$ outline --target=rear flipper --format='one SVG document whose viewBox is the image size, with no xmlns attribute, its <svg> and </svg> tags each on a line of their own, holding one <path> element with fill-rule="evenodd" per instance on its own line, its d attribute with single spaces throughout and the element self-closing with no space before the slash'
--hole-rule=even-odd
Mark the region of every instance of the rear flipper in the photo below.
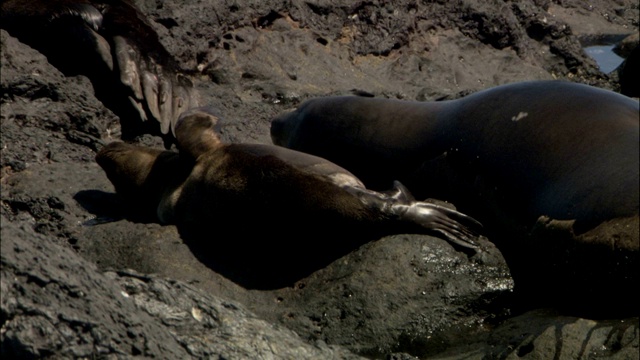
<svg viewBox="0 0 640 360">
<path fill-rule="evenodd" d="M 397 180 L 393 182 L 393 187 L 389 190 L 381 192 L 386 195 L 392 199 L 394 199 L 401 203 L 407 204 L 415 201 L 415 199 L 408 189 Z"/>
<path fill-rule="evenodd" d="M 415 202 L 415 199 L 408 189 L 403 184 L 398 181 L 394 181 L 392 189 L 380 192 L 364 188 L 365 187 L 355 186 L 351 183 L 339 185 L 344 189 L 357 196 L 364 204 L 382 208 L 390 206 L 393 204 L 404 204 L 408 205 L 413 202 Z"/>
<path fill-rule="evenodd" d="M 480 245 L 473 239 L 479 236 L 482 226 L 478 221 L 460 212 L 438 205 L 416 201 L 408 205 L 402 204 L 397 204 L 392 206 L 392 211 L 399 216 L 400 220 L 408 221 L 416 224 L 426 229 L 439 233 L 448 241 L 463 247 L 473 249 L 478 249 Z"/>
<path fill-rule="evenodd" d="M 478 249 L 480 245 L 473 239 L 478 237 L 482 227 L 478 221 L 460 212 L 441 206 L 424 202 L 416 201 L 407 188 L 398 181 L 394 181 L 393 189 L 383 192 L 379 192 L 358 187 L 348 186 L 343 187 L 358 197 L 362 203 L 383 213 L 389 221 L 398 221 L 409 224 L 415 224 L 424 229 L 440 234 L 448 241 L 465 248 Z"/>
</svg>

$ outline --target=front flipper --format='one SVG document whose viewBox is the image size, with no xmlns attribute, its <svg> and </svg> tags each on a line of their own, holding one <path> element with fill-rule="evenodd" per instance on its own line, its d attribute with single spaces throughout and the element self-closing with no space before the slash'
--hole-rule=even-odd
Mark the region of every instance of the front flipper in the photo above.
<svg viewBox="0 0 640 360">
<path fill-rule="evenodd" d="M 392 206 L 392 210 L 399 216 L 401 220 L 409 221 L 422 227 L 438 233 L 445 237 L 446 240 L 450 242 L 466 248 L 478 249 L 480 245 L 473 239 L 478 237 L 482 226 L 478 221 L 460 212 L 441 206 L 429 203 L 421 202 L 413 202 L 408 205 L 398 204 Z"/>
<path fill-rule="evenodd" d="M 141 12 L 128 0 L 107 1 L 103 0 L 31 0 L 27 2 L 16 0 L 5 0 L 0 3 L 0 26 L 23 42 L 43 53 L 51 63 L 67 75 L 85 75 L 92 81 L 97 98 L 121 118 L 123 137 L 131 138 L 144 133 L 160 134 L 168 141 L 172 140 L 172 131 L 180 113 L 184 110 L 197 105 L 198 99 L 192 83 L 160 42 L 157 34 Z"/>
<path fill-rule="evenodd" d="M 114 65 L 114 76 L 118 77 L 119 81 L 126 89 L 125 93 L 131 105 L 137 112 L 141 121 L 152 120 L 162 135 L 175 135 L 175 125 L 181 113 L 190 108 L 198 105 L 198 99 L 197 94 L 190 79 L 181 73 L 171 57 L 157 41 L 157 48 L 151 48 L 150 44 L 140 45 L 138 37 L 142 34 L 120 34 L 127 32 L 125 27 L 131 25 L 125 22 L 121 24 L 108 24 L 115 28 L 108 31 L 114 35 L 110 40 L 113 47 Z M 116 16 L 116 14 L 105 14 L 105 16 Z M 112 19 L 115 21 L 123 19 Z M 157 35 L 153 34 L 157 40 Z"/>
</svg>

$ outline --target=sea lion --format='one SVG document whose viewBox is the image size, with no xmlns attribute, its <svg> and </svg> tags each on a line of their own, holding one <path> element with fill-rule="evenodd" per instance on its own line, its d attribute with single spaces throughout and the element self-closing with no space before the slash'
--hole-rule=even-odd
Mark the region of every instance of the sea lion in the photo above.
<svg viewBox="0 0 640 360">
<path fill-rule="evenodd" d="M 585 85 L 560 81 L 537 81 L 510 84 L 488 89 L 457 100 L 437 102 L 417 102 L 352 96 L 319 98 L 306 101 L 294 111 L 280 116 L 272 121 L 271 134 L 274 144 L 320 156 L 351 171 L 368 186 L 381 187 L 396 179 L 402 182 L 418 197 L 429 196 L 461 204 L 479 201 L 488 202 L 509 217 L 523 219 L 531 225 L 542 215 L 561 220 L 575 219 L 577 226 L 583 229 L 592 227 L 608 219 L 638 214 L 639 114 L 637 101 L 613 92 Z M 434 186 L 432 177 L 440 177 L 442 186 Z M 438 172 L 432 172 L 433 166 L 443 166 Z"/>
<path fill-rule="evenodd" d="M 436 102 L 421 102 L 349 96 L 317 98 L 306 101 L 294 111 L 283 114 L 272 121 L 271 134 L 274 144 L 320 156 L 345 168 L 361 179 L 366 186 L 374 189 L 387 186 L 393 180 L 400 180 L 418 198 L 431 197 L 451 202 L 460 210 L 482 222 L 487 235 L 504 254 L 518 287 L 536 282 L 535 291 L 557 298 L 566 297 L 574 307 L 576 297 L 597 294 L 611 294 L 637 287 L 637 275 L 629 270 L 638 264 L 638 235 L 628 227 L 619 228 L 629 233 L 628 241 L 620 242 L 617 233 L 595 245 L 594 236 L 582 235 L 611 220 L 637 217 L 639 204 L 639 105 L 637 101 L 617 93 L 585 85 L 561 81 L 535 81 L 509 84 L 489 89 L 455 100 Z M 550 245 L 544 218 L 571 223 L 571 232 L 562 239 L 573 239 Z M 574 261 L 567 258 L 579 253 L 586 255 Z M 585 250 L 573 251 L 579 242 Z M 638 299 L 625 292 L 624 299 Z M 585 273 L 602 275 L 584 278 Z M 610 300 L 621 296 L 603 295 Z M 615 268 L 610 264 L 626 264 Z"/>
<path fill-rule="evenodd" d="M 144 205 L 144 209 L 155 211 L 159 222 L 176 224 L 180 227 L 210 226 L 243 219 L 243 226 L 254 226 L 259 220 L 262 231 L 275 230 L 282 233 L 287 228 L 298 233 L 300 229 L 348 229 L 380 235 L 402 231 L 419 231 L 439 234 L 450 242 L 466 248 L 477 248 L 475 238 L 481 225 L 473 219 L 457 211 L 433 204 L 415 201 L 399 182 L 387 193 L 369 190 L 350 172 L 322 158 L 277 146 L 260 144 L 226 144 L 221 142 L 216 132 L 218 118 L 210 108 L 200 108 L 182 114 L 176 126 L 176 142 L 179 152 L 146 148 L 119 142 L 110 143 L 98 152 L 95 160 L 104 170 L 118 193 L 131 203 Z"/>
<path fill-rule="evenodd" d="M 0 2 L 0 26 L 21 41 L 43 53 L 51 63 L 67 75 L 83 74 L 92 81 L 97 98 L 121 118 L 126 120 L 121 123 L 123 138 L 130 138 L 145 133 L 162 135 L 168 147 L 174 138 L 171 133 L 180 113 L 191 107 L 197 106 L 199 99 L 190 79 L 160 42 L 157 34 L 138 8 L 130 0 L 35 0 L 29 1 L 8 0 Z"/>
</svg>

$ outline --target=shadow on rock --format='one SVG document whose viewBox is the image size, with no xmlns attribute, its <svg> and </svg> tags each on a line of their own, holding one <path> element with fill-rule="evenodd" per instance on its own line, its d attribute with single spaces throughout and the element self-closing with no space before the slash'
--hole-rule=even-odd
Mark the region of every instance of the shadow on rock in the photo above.
<svg viewBox="0 0 640 360">
<path fill-rule="evenodd" d="M 584 233 L 575 233 L 574 221 L 562 221 L 541 217 L 527 238 L 518 244 L 519 250 L 510 249 L 505 256 L 512 272 L 515 282 L 515 291 L 523 306 L 531 308 L 550 306 L 560 309 L 566 314 L 596 318 L 638 316 L 637 304 L 640 300 L 637 292 L 638 278 L 637 264 L 639 260 L 638 225 L 639 217 L 612 219 Z"/>
<path fill-rule="evenodd" d="M 514 357 L 521 358 L 528 358 L 535 354 L 544 354 L 544 358 L 565 359 L 581 359 L 589 356 L 607 358 L 637 358 L 637 340 L 633 340 L 638 331 L 637 319 L 595 321 L 561 315 L 553 311 L 547 310 L 534 310 L 508 320 L 496 328 L 487 341 L 488 348 L 487 357 L 494 359 L 506 359 Z"/>
<path fill-rule="evenodd" d="M 114 193 L 110 193 L 98 190 L 83 190 L 75 194 L 73 198 L 86 210 L 96 217 L 87 221 L 82 225 L 92 226 L 124 219 L 137 223 L 149 223 L 158 222 L 154 218 L 148 215 L 148 212 L 142 211 L 138 208 L 128 203 L 124 202 L 120 195 Z"/>
<path fill-rule="evenodd" d="M 636 46 L 618 69 L 619 78 L 620 78 L 621 93 L 631 97 L 640 97 L 640 87 L 637 80 L 639 76 L 640 58 L 640 46 Z"/>
<path fill-rule="evenodd" d="M 248 289 L 274 289 L 289 286 L 354 250 L 361 245 L 376 238 L 370 234 L 359 234 L 336 227 L 329 229 L 314 229 L 282 219 L 281 224 L 274 227 L 273 215 L 247 222 L 229 217 L 205 224 L 190 224 L 177 227 L 182 239 L 196 257 L 209 268 L 241 286 Z M 157 223 L 157 219 L 147 216 L 148 212 L 139 209 L 124 201 L 118 194 L 95 190 L 85 190 L 77 193 L 74 198 L 81 206 L 96 217 L 88 221 L 83 225 L 94 226 L 123 219 L 136 223 Z"/>
<path fill-rule="evenodd" d="M 266 290 L 292 286 L 298 281 L 354 250 L 362 244 L 375 239 L 371 237 L 354 234 L 338 228 L 324 230 L 312 229 L 288 222 L 283 218 L 282 225 L 275 227 L 260 220 L 246 223 L 221 222 L 217 224 L 203 224 L 203 226 L 178 226 L 180 235 L 196 257 L 209 268 L 245 288 Z"/>
</svg>

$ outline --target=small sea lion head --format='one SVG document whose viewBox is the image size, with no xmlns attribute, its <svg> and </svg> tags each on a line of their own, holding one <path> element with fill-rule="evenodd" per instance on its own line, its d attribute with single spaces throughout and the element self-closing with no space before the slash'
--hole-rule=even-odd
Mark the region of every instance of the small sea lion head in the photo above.
<svg viewBox="0 0 640 360">
<path fill-rule="evenodd" d="M 194 159 L 198 158 L 202 154 L 218 147 L 222 144 L 218 135 L 220 128 L 221 118 L 216 110 L 211 107 L 197 107 L 189 110 L 181 114 L 175 126 L 176 144 L 181 154 L 188 155 Z"/>
<path fill-rule="evenodd" d="M 117 193 L 121 195 L 127 202 L 151 208 L 156 208 L 160 198 L 167 185 L 173 178 L 181 176 L 181 168 L 178 154 L 174 152 L 137 146 L 120 142 L 112 142 L 101 149 L 96 156 L 96 161 L 105 172 L 108 178 L 114 186 Z"/>
</svg>

